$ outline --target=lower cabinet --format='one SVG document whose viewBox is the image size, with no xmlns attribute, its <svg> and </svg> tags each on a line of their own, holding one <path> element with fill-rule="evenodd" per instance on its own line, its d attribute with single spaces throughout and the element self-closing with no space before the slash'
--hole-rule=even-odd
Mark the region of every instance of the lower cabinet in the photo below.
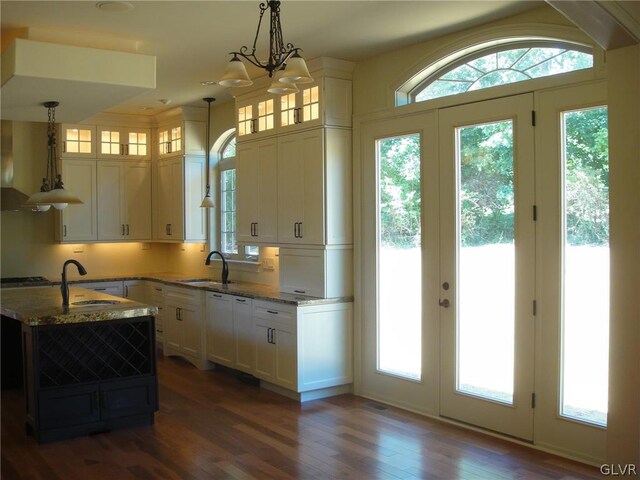
<svg viewBox="0 0 640 480">
<path fill-rule="evenodd" d="M 106 281 L 102 282 L 98 281 L 99 282 L 82 282 L 72 283 L 71 286 L 79 287 L 101 292 L 107 294 L 122 297 L 124 296 L 123 283 L 122 281 Z"/>
<path fill-rule="evenodd" d="M 147 297 L 147 293 L 146 282 L 143 280 L 123 280 L 123 294 L 124 298 L 127 298 L 140 303 L 146 303 Z"/>
<path fill-rule="evenodd" d="M 207 292 L 206 299 L 207 358 L 211 361 L 220 364 L 248 373 L 254 373 L 255 355 L 253 338 L 252 299 L 211 292 Z"/>
<path fill-rule="evenodd" d="M 170 286 L 165 289 L 165 305 L 163 318 L 165 343 L 163 351 L 166 356 L 177 355 L 182 356 L 200 369 L 207 369 L 205 337 L 206 339 L 203 305 L 203 292 L 197 289 Z"/>
<path fill-rule="evenodd" d="M 279 303 L 253 300 L 254 337 L 256 352 L 256 362 L 254 375 L 262 380 L 261 385 L 293 398 L 303 401 L 349 392 L 353 381 L 353 314 L 351 302 L 316 305 L 305 305 L 295 306 Z"/>
<path fill-rule="evenodd" d="M 165 321 L 165 314 L 164 285 L 158 282 L 146 282 L 146 299 L 145 303 L 158 307 L 158 312 L 155 317 L 156 335 L 156 340 L 160 345 L 164 345 L 165 335 L 164 337 Z"/>
<path fill-rule="evenodd" d="M 38 442 L 46 442 L 131 426 L 150 425 L 154 423 L 154 413 L 158 408 L 154 324 L 153 317 L 146 316 L 127 319 L 29 327 L 22 326 L 27 431 L 35 436 Z"/>
</svg>

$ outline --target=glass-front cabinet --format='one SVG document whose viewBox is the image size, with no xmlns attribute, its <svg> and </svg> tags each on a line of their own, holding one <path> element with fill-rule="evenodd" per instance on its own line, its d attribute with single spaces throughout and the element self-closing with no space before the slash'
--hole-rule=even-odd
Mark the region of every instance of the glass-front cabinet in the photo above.
<svg viewBox="0 0 640 480">
<path fill-rule="evenodd" d="M 273 133 L 276 126 L 276 97 L 272 95 L 267 95 L 250 99 L 237 104 L 236 112 L 238 137 L 245 137 L 256 136 L 256 134 L 266 134 Z"/>
<path fill-rule="evenodd" d="M 147 129 L 119 127 L 102 127 L 97 127 L 98 146 L 98 150 L 97 154 L 98 158 L 139 159 L 149 159 L 151 151 L 150 142 L 151 139 L 150 130 Z"/>
<path fill-rule="evenodd" d="M 91 125 L 79 125 L 61 124 L 59 137 L 61 141 L 58 146 L 60 155 L 67 158 L 96 158 L 96 127 Z"/>
</svg>

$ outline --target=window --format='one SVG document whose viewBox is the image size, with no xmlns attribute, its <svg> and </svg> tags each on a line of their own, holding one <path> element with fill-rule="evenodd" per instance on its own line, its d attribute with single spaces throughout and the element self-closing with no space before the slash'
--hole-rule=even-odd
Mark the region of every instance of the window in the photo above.
<svg viewBox="0 0 640 480">
<path fill-rule="evenodd" d="M 236 144 L 236 139 L 235 135 L 231 135 L 223 145 L 221 149 L 220 160 L 219 164 L 220 168 L 220 217 L 219 221 L 220 229 L 220 246 L 219 250 L 226 256 L 232 259 L 239 260 L 257 260 L 259 255 L 259 246 L 238 245 L 236 233 L 236 170 L 235 166 Z"/>
<path fill-rule="evenodd" d="M 522 81 L 576 71 L 593 67 L 593 55 L 588 47 L 554 41 L 531 40 L 526 42 L 513 43 L 476 49 L 473 53 L 462 56 L 454 54 L 449 59 L 445 58 L 436 63 L 442 68 L 427 69 L 419 75 L 426 75 L 424 79 L 408 93 L 411 102 L 418 102 Z"/>
</svg>

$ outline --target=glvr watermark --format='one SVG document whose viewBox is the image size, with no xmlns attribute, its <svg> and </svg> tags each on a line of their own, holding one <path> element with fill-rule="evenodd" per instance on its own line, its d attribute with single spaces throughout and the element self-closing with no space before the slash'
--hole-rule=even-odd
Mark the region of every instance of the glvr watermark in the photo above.
<svg viewBox="0 0 640 480">
<path fill-rule="evenodd" d="M 633 464 L 602 464 L 600 467 L 600 471 L 602 475 L 609 476 L 638 476 L 638 471 L 640 471 L 637 465 Z"/>
</svg>

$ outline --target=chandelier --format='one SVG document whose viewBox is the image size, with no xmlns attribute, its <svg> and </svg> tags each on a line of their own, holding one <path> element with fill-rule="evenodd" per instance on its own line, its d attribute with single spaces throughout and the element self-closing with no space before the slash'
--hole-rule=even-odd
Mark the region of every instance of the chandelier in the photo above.
<svg viewBox="0 0 640 480">
<path fill-rule="evenodd" d="M 56 209 L 60 210 L 65 208 L 70 204 L 82 204 L 83 202 L 74 194 L 64 189 L 62 178 L 57 169 L 56 152 L 55 119 L 55 109 L 60 103 L 56 101 L 50 101 L 43 104 L 48 109 L 48 118 L 47 133 L 48 137 L 47 152 L 47 166 L 46 175 L 43 179 L 40 191 L 31 196 L 23 205 L 35 211 L 48 211 L 52 205 Z"/>
<path fill-rule="evenodd" d="M 250 86 L 253 82 L 249 77 L 245 66 L 239 57 L 264 70 L 274 79 L 268 90 L 271 93 L 293 93 L 298 91 L 296 83 L 309 83 L 313 81 L 309 73 L 306 63 L 299 53 L 300 49 L 289 43 L 285 44 L 283 40 L 282 28 L 280 20 L 280 1 L 269 1 L 259 5 L 260 13 L 257 30 L 251 50 L 246 46 L 242 46 L 239 51 L 229 52 L 233 57 L 227 65 L 226 71 L 218 83 L 226 87 L 239 87 Z M 256 56 L 256 47 L 264 14 L 268 9 L 270 13 L 269 48 L 269 55 L 267 59 L 262 61 Z"/>
</svg>

